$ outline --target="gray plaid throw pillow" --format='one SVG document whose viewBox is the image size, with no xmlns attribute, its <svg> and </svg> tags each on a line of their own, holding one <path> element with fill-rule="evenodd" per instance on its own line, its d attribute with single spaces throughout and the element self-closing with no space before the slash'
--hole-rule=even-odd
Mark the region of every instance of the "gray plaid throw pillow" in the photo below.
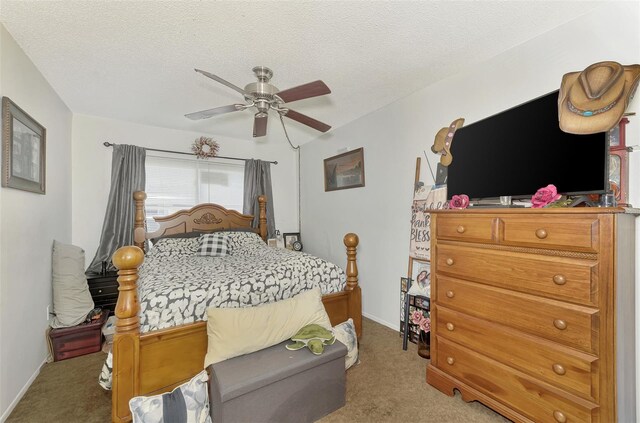
<svg viewBox="0 0 640 423">
<path fill-rule="evenodd" d="M 214 233 L 210 234 L 205 234 L 200 237 L 197 254 L 201 256 L 210 256 L 221 257 L 226 256 L 230 252 L 228 239 L 228 235 L 225 233 Z"/>
</svg>

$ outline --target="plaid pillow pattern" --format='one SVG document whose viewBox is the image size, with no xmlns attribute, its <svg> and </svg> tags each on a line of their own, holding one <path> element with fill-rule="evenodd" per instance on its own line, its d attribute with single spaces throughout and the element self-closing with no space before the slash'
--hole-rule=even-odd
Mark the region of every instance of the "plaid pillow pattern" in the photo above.
<svg viewBox="0 0 640 423">
<path fill-rule="evenodd" d="M 226 233 L 213 233 L 211 234 L 205 234 L 200 237 L 199 241 L 199 246 L 197 254 L 201 256 L 206 256 L 223 257 L 229 254 L 230 250 L 228 236 Z"/>
</svg>

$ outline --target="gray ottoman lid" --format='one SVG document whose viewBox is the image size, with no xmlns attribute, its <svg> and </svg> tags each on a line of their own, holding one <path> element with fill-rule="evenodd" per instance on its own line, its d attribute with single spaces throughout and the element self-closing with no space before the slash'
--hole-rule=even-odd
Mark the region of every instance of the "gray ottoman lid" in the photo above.
<svg viewBox="0 0 640 423">
<path fill-rule="evenodd" d="M 208 370 L 211 376 L 216 380 L 222 403 L 288 377 L 336 359 L 344 360 L 347 350 L 345 345 L 337 341 L 333 345 L 327 346 L 321 355 L 315 355 L 306 348 L 296 351 L 289 351 L 284 346 L 292 341 L 284 342 L 256 352 L 226 360 L 209 366 Z"/>
</svg>

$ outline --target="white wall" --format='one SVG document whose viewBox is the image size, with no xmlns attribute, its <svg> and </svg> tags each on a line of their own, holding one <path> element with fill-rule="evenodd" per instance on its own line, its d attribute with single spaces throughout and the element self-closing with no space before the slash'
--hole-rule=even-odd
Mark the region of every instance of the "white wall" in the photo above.
<svg viewBox="0 0 640 423">
<path fill-rule="evenodd" d="M 562 75 L 569 71 L 581 70 L 592 63 L 603 60 L 615 60 L 625 64 L 640 63 L 639 4 L 635 2 L 622 4 L 607 3 L 594 11 L 483 63 L 471 66 L 466 71 L 436 83 L 377 111 L 330 132 L 303 147 L 301 163 L 302 175 L 302 237 L 307 251 L 340 263 L 346 262 L 342 237 L 348 231 L 356 232 L 362 241 L 358 250 L 358 262 L 363 293 L 363 313 L 369 317 L 393 328 L 399 326 L 399 278 L 407 273 L 410 224 L 410 209 L 416 157 L 422 157 L 423 176 L 427 174 L 423 150 L 428 152 L 432 166 L 438 161 L 430 151 L 437 130 L 462 116 L 468 124 L 559 88 Z M 353 149 L 364 147 L 366 187 L 340 191 L 323 192 L 323 159 L 335 155 L 346 147 Z M 640 207 L 640 152 L 631 154 L 631 202 Z M 640 144 L 640 116 L 634 116 L 628 126 L 629 144 Z M 630 110 L 638 111 L 638 98 L 631 105 Z M 432 179 L 424 177 L 423 181 L 430 185 Z"/>
<path fill-rule="evenodd" d="M 38 372 L 47 355 L 45 332 L 47 327 L 46 308 L 52 301 L 51 274 L 51 252 L 54 239 L 64 242 L 71 242 L 71 112 L 16 43 L 8 32 L 0 24 L 0 95 L 8 97 L 46 128 L 46 196 L 9 188 L 0 188 L 0 334 L 0 421 L 5 419 Z"/>
<path fill-rule="evenodd" d="M 110 187 L 110 180 L 112 148 L 103 147 L 103 142 L 107 141 L 118 144 L 130 144 L 151 148 L 189 152 L 193 141 L 200 136 L 211 136 L 220 143 L 219 155 L 279 161 L 277 165 L 271 165 L 273 193 L 274 209 L 276 220 L 276 228 L 284 232 L 298 232 L 297 177 L 297 154 L 292 150 L 284 137 L 278 142 L 265 143 L 249 138 L 245 140 L 221 137 L 214 134 L 208 134 L 169 129 L 98 117 L 74 114 L 73 119 L 73 243 L 85 249 L 87 266 L 91 261 L 99 243 L 100 234 Z M 281 131 L 281 127 L 273 125 L 272 131 Z M 215 127 L 215 120 L 211 119 L 211 126 Z"/>
</svg>

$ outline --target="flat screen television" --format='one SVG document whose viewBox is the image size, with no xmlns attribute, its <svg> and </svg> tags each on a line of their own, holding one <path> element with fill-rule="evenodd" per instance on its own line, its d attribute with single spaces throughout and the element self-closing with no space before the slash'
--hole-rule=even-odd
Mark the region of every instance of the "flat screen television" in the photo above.
<svg viewBox="0 0 640 423">
<path fill-rule="evenodd" d="M 540 188 L 552 184 L 556 186 L 559 193 L 573 195 L 605 192 L 608 187 L 608 141 L 606 133 L 576 135 L 563 132 L 559 129 L 557 103 L 558 95 L 556 91 L 456 130 L 451 148 L 453 160 L 448 169 L 447 188 L 448 197 L 465 193 L 472 199 L 496 198 L 500 196 L 510 196 L 514 198 L 529 198 Z"/>
</svg>

